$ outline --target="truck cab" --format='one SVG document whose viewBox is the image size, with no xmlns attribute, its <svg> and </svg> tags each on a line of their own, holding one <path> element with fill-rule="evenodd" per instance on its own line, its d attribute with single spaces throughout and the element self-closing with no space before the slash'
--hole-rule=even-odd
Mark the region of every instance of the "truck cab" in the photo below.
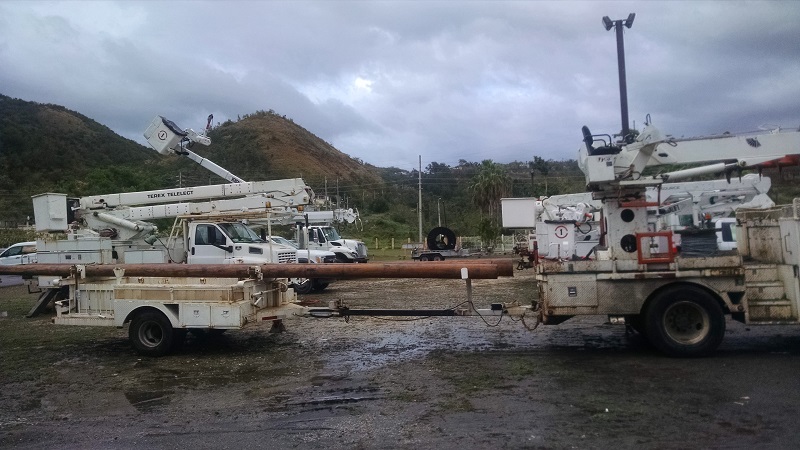
<svg viewBox="0 0 800 450">
<path fill-rule="evenodd" d="M 251 264 L 274 263 L 297 263 L 297 252 L 295 248 L 272 241 L 266 241 L 242 222 L 189 222 L 187 237 L 188 244 L 187 263 L 194 264 Z"/>
<path fill-rule="evenodd" d="M 311 250 L 326 250 L 335 253 L 338 262 L 350 263 L 357 262 L 367 262 L 368 260 L 366 245 L 361 241 L 343 238 L 333 226 L 310 226 L 308 229 L 308 243 L 303 243 L 304 233 L 300 232 L 298 238 L 301 248 L 307 248 Z"/>
</svg>

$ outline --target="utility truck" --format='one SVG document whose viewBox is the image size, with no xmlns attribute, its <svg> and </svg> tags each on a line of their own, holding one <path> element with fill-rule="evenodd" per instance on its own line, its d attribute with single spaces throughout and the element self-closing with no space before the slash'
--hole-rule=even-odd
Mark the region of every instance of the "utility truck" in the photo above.
<svg viewBox="0 0 800 450">
<path fill-rule="evenodd" d="M 358 211 L 351 208 L 345 209 L 341 208 L 317 210 L 317 200 L 307 204 L 295 214 L 285 214 L 270 216 L 269 221 L 276 224 L 296 224 L 297 233 L 295 239 L 300 249 L 306 249 L 312 251 L 329 251 L 335 253 L 337 262 L 367 262 L 368 258 L 366 245 L 362 241 L 342 238 L 333 226 L 334 223 L 352 223 L 359 219 Z M 233 183 L 249 185 L 241 178 L 210 160 L 199 155 L 189 149 L 193 144 L 210 145 L 211 141 L 205 133 L 198 133 L 191 129 L 181 130 L 177 125 L 161 116 L 157 116 L 152 122 L 144 134 L 150 145 L 160 153 L 183 155 L 215 174 Z M 210 127 L 214 115 L 209 115 L 206 130 Z M 308 187 L 307 191 L 313 196 L 313 192 Z"/>
<path fill-rule="evenodd" d="M 181 129 L 162 117 L 157 117 L 144 134 L 149 143 L 162 154 L 195 155 L 197 162 L 232 182 L 225 184 L 68 198 L 65 194 L 47 193 L 33 197 L 36 232 L 65 233 L 66 239 L 43 238 L 37 241 L 38 265 L 69 264 L 77 266 L 112 264 L 129 265 L 179 263 L 194 265 L 253 265 L 297 263 L 297 249 L 269 240 L 264 240 L 248 226 L 251 221 L 265 221 L 269 229 L 271 218 L 297 217 L 311 201 L 314 192 L 300 178 L 247 183 L 187 149 L 191 143 L 209 144 L 210 140 L 203 134 Z M 262 320 L 279 321 L 292 307 L 297 298 L 288 280 L 254 274 L 245 280 L 183 276 L 159 278 L 154 271 L 153 276 L 130 279 L 121 274 L 105 279 L 93 279 L 90 287 L 75 288 L 81 277 L 38 276 L 39 286 L 45 289 L 32 313 L 53 301 L 56 305 L 56 324 L 117 325 L 131 322 L 130 338 L 139 351 L 146 354 L 162 354 L 168 351 L 174 334 L 180 338 L 189 329 L 233 329 Z M 152 220 L 173 219 L 173 226 L 168 236 L 161 236 Z"/>
<path fill-rule="evenodd" d="M 543 324 L 556 324 L 577 315 L 597 314 L 608 315 L 612 323 L 626 324 L 639 331 L 659 350 L 673 356 L 701 356 L 713 352 L 723 339 L 727 315 L 746 324 L 800 323 L 800 279 L 797 268 L 800 264 L 800 203 L 761 210 L 738 210 L 736 214 L 738 250 L 719 256 L 684 257 L 674 252 L 673 231 L 657 231 L 649 218 L 648 209 L 659 206 L 661 202 L 648 200 L 647 187 L 657 188 L 665 182 L 703 174 L 734 173 L 751 168 L 800 164 L 800 132 L 777 130 L 745 134 L 729 134 L 687 139 L 676 139 L 663 135 L 647 118 L 645 129 L 634 139 L 615 144 L 607 135 L 594 135 L 584 126 L 578 161 L 593 199 L 601 202 L 599 242 L 590 258 L 539 258 L 536 262 L 536 276 L 539 294 L 535 307 Z M 643 175 L 645 168 L 667 164 L 703 164 L 697 167 L 647 176 Z M 568 233 L 575 233 L 575 222 L 562 224 Z"/>
<path fill-rule="evenodd" d="M 344 263 L 364 263 L 368 261 L 367 246 L 360 240 L 342 238 L 337 229 L 330 224 L 331 221 L 336 219 L 330 219 L 325 219 L 325 223 L 316 225 L 312 224 L 304 225 L 301 222 L 297 228 L 296 238 L 301 249 L 320 250 L 333 252 L 336 256 L 336 261 Z"/>
<path fill-rule="evenodd" d="M 68 198 L 65 194 L 49 193 L 33 196 L 36 231 L 67 232 L 67 240 L 41 240 L 39 247 L 40 263 L 157 263 L 224 264 L 278 262 L 296 262 L 296 249 L 266 242 L 246 226 L 247 220 L 296 215 L 312 200 L 313 192 L 301 178 L 256 182 L 244 182 L 226 170 L 188 150 L 188 145 L 195 142 L 210 144 L 208 137 L 190 130 L 181 131 L 173 122 L 158 116 L 147 129 L 145 136 L 152 147 L 162 154 L 178 153 L 192 157 L 200 164 L 232 182 L 227 184 L 87 196 L 80 198 Z M 169 238 L 162 238 L 152 221 L 157 219 L 174 219 Z"/>
</svg>

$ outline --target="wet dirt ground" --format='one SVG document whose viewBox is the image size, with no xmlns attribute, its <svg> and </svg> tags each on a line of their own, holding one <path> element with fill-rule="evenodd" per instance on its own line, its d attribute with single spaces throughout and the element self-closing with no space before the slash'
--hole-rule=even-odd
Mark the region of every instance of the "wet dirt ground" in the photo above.
<svg viewBox="0 0 800 450">
<path fill-rule="evenodd" d="M 473 318 L 427 318 L 408 322 L 368 317 L 350 319 L 291 319 L 285 333 L 271 335 L 264 326 L 229 332 L 220 337 L 190 338 L 181 353 L 161 358 L 139 357 L 128 344 L 126 330 L 53 326 L 47 318 L 23 319 L 35 299 L 21 287 L 0 288 L 0 334 L 6 342 L 0 342 L 0 448 L 440 448 L 800 448 L 800 327 L 748 327 L 731 322 L 720 350 L 710 359 L 672 359 L 657 354 L 636 334 L 626 334 L 624 327 L 607 324 L 605 317 L 584 317 L 530 331 L 517 321 Z M 464 281 L 373 280 L 334 282 L 325 293 L 305 296 L 306 301 L 343 300 L 352 307 L 453 307 L 465 299 Z M 508 279 L 474 281 L 474 301 L 480 308 L 497 301 L 530 300 L 534 285 L 530 270 Z M 19 326 L 18 339 L 2 333 Z"/>
</svg>

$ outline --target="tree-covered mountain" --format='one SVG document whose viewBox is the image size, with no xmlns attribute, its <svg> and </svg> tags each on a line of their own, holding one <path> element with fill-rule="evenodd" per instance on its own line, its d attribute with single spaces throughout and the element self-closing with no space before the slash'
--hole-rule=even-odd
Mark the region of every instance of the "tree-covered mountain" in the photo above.
<svg viewBox="0 0 800 450">
<path fill-rule="evenodd" d="M 24 223 L 32 213 L 31 196 L 39 193 L 57 191 L 77 195 L 99 192 L 106 188 L 122 190 L 145 189 L 158 183 L 149 168 L 157 164 L 154 152 L 142 152 L 142 146 L 118 135 L 105 126 L 87 117 L 58 105 L 33 103 L 0 95 L 0 219 L 7 224 Z"/>
</svg>

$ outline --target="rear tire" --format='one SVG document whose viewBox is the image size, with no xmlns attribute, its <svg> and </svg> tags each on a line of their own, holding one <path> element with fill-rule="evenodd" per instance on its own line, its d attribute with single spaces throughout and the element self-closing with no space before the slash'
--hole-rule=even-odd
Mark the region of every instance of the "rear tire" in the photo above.
<svg viewBox="0 0 800 450">
<path fill-rule="evenodd" d="M 655 296 L 647 309 L 644 322 L 646 336 L 653 346 L 669 356 L 684 357 L 695 357 L 706 356 L 714 352 L 723 339 L 725 331 L 725 318 L 724 313 L 718 302 L 709 293 L 695 286 L 680 286 L 666 289 Z"/>
<path fill-rule="evenodd" d="M 129 339 L 138 353 L 147 356 L 162 356 L 168 353 L 172 349 L 175 335 L 174 330 L 170 322 L 164 314 L 158 311 L 150 310 L 138 313 L 131 322 L 129 328 Z"/>
<path fill-rule="evenodd" d="M 299 294 L 308 294 L 312 291 L 313 287 L 313 283 L 312 279 L 304 278 L 295 279 L 294 288 L 295 292 Z"/>
</svg>

